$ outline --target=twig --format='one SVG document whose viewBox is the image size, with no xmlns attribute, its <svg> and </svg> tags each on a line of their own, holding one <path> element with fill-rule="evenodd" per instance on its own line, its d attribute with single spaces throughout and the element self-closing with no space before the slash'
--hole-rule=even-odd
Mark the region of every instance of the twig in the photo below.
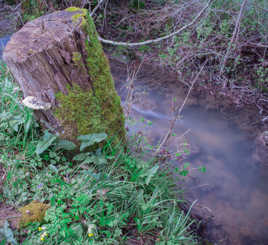
<svg viewBox="0 0 268 245">
<path fill-rule="evenodd" d="M 154 154 L 156 156 L 157 156 L 162 148 L 166 143 L 170 137 L 171 134 L 175 126 L 175 124 L 177 120 L 180 116 L 183 109 L 187 101 L 192 89 L 200 75 L 203 70 L 204 66 L 206 65 L 207 61 L 202 65 L 202 66 L 199 72 L 198 73 L 195 77 L 191 85 L 183 102 L 179 108 L 174 108 L 174 116 L 170 123 L 170 126 L 167 133 L 162 140 Z M 188 129 L 184 134 L 184 135 L 188 133 L 189 131 Z"/>
<path fill-rule="evenodd" d="M 90 16 L 93 16 L 95 13 L 105 0 L 100 0 L 97 5 L 92 11 L 90 14 Z"/>
<path fill-rule="evenodd" d="M 128 87 L 128 92 L 126 100 L 127 111 L 126 112 L 126 117 L 128 118 L 131 111 L 132 104 L 133 102 L 134 86 L 134 82 L 140 70 L 144 60 L 142 60 L 139 65 L 138 68 L 131 73 L 131 71 L 127 73 L 129 74 L 127 79 Z"/>
<path fill-rule="evenodd" d="M 163 37 L 155 39 L 145 41 L 141 42 L 133 43 L 122 42 L 118 42 L 110 40 L 103 39 L 102 37 L 98 37 L 101 42 L 114 45 L 118 45 L 131 47 L 145 45 L 159 42 L 170 38 L 180 33 L 190 27 L 194 25 L 199 19 L 205 11 L 214 0 L 209 0 L 205 7 L 201 10 L 193 20 L 188 24 L 184 26 L 178 30 Z"/>
<path fill-rule="evenodd" d="M 241 19 L 243 11 L 245 7 L 247 0 L 244 0 L 242 4 L 236 21 L 235 28 L 233 32 L 233 34 L 230 42 L 228 46 L 228 48 L 222 62 L 220 72 L 220 77 L 223 74 L 225 66 L 234 42 L 237 38 L 239 34 L 240 24 Z M 227 84 L 224 84 L 224 88 L 226 85 Z"/>
</svg>

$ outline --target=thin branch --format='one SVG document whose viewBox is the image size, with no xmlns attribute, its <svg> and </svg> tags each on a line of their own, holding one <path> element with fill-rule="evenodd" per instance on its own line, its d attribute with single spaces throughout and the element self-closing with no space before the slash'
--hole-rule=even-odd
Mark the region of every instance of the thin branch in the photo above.
<svg viewBox="0 0 268 245">
<path fill-rule="evenodd" d="M 92 11 L 90 14 L 90 16 L 93 16 L 95 13 L 105 0 L 100 0 L 97 5 Z"/>
<path fill-rule="evenodd" d="M 175 126 L 176 121 L 177 121 L 180 116 L 183 109 L 194 86 L 196 82 L 204 68 L 207 62 L 206 60 L 202 66 L 200 70 L 196 76 L 195 77 L 191 85 L 185 98 L 183 102 L 179 108 L 178 107 L 174 109 L 174 116 L 170 123 L 170 126 L 167 133 L 164 137 L 154 154 L 156 157 L 162 148 L 166 143 L 170 137 L 173 130 Z M 187 134 L 190 130 L 188 130 L 183 134 Z"/>
<path fill-rule="evenodd" d="M 126 118 L 130 118 L 129 117 L 131 110 L 133 102 L 134 88 L 134 82 L 141 68 L 144 61 L 144 59 L 142 59 L 142 60 L 137 68 L 132 71 L 134 72 L 129 71 L 129 67 L 128 70 L 128 79 L 127 77 L 128 91 L 126 101 Z"/>
<path fill-rule="evenodd" d="M 195 18 L 188 24 L 184 26 L 178 30 L 172 33 L 160 38 L 154 39 L 136 43 L 118 42 L 104 39 L 101 37 L 100 36 L 98 37 L 101 42 L 114 45 L 118 45 L 131 47 L 145 45 L 159 42 L 170 38 L 178 34 L 187 29 L 195 24 L 206 10 L 214 0 L 209 0 L 205 7 L 201 10 Z"/>
<path fill-rule="evenodd" d="M 227 50 L 222 62 L 220 72 L 220 77 L 223 74 L 225 66 L 234 42 L 237 38 L 239 34 L 240 24 L 241 19 L 243 11 L 245 7 L 247 0 L 244 0 L 240 8 L 240 9 L 236 22 L 232 37 Z"/>
</svg>

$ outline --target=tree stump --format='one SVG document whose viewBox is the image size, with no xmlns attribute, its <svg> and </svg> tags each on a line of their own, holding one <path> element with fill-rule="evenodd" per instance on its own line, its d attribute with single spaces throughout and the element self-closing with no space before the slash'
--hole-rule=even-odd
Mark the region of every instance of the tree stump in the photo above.
<svg viewBox="0 0 268 245">
<path fill-rule="evenodd" d="M 94 23 L 87 10 L 72 7 L 62 11 L 58 11 L 39 18 L 27 23 L 23 28 L 12 36 L 4 51 L 3 58 L 7 65 L 23 92 L 24 98 L 29 99 L 33 105 L 36 105 L 35 116 L 41 121 L 42 125 L 52 129 L 59 134 L 61 138 L 68 139 L 74 141 L 80 135 L 105 132 L 109 136 L 113 136 L 117 141 L 125 139 L 124 117 L 120 99 L 116 92 L 111 74 L 108 60 L 104 53 L 96 31 Z"/>
</svg>

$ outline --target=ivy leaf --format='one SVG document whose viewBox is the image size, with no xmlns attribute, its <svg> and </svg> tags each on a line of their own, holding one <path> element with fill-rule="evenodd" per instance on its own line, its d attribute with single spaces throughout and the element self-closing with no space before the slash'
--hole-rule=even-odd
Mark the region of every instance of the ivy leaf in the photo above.
<svg viewBox="0 0 268 245">
<path fill-rule="evenodd" d="M 80 151 L 82 151 L 87 147 L 94 145 L 95 143 L 99 143 L 106 139 L 107 138 L 107 134 L 105 133 L 100 133 L 98 134 L 94 134 L 82 135 L 77 138 L 78 140 L 82 141 L 80 148 Z"/>
<path fill-rule="evenodd" d="M 38 142 L 35 152 L 39 155 L 49 148 L 56 139 L 57 137 L 54 135 L 50 133 L 46 130 L 44 135 L 40 141 Z"/>
</svg>

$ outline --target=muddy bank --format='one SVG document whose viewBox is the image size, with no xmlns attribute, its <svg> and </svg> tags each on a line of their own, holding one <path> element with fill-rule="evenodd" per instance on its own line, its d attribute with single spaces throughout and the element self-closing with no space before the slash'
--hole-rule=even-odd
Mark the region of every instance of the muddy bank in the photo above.
<svg viewBox="0 0 268 245">
<path fill-rule="evenodd" d="M 178 185 L 184 185 L 186 190 L 185 197 L 190 203 L 185 207 L 185 211 L 194 200 L 199 200 L 192 213 L 197 219 L 202 219 L 205 226 L 200 228 L 202 234 L 209 242 L 225 245 L 229 244 L 240 245 L 257 244 L 262 245 L 267 244 L 268 238 L 266 233 L 268 212 L 267 208 L 268 202 L 267 182 L 268 176 L 267 159 L 263 156 L 259 156 L 260 143 L 256 144 L 262 132 L 267 130 L 267 124 L 263 122 L 257 106 L 253 104 L 237 105 L 227 96 L 202 87 L 197 85 L 192 92 L 182 114 L 183 118 L 177 123 L 175 131 L 177 136 L 171 137 L 166 147 L 171 152 L 178 152 L 186 144 L 189 153 L 184 154 L 180 159 L 174 159 L 170 162 L 174 168 L 179 167 L 187 162 L 191 163 L 191 167 L 187 168 L 191 173 L 181 181 L 181 176 L 174 175 L 179 178 Z M 157 144 L 167 131 L 169 121 L 172 116 L 171 109 L 171 102 L 174 97 L 178 104 L 182 103 L 188 88 L 179 82 L 176 74 L 144 64 L 136 79 L 134 99 L 131 116 L 136 120 L 134 125 L 128 125 L 130 134 L 142 131 L 150 144 Z M 112 59 L 111 65 L 118 91 L 124 101 L 126 97 L 126 86 L 127 70 L 125 64 Z M 208 171 L 204 174 L 191 169 L 196 169 L 204 165 Z M 181 140 L 179 136 L 189 128 L 192 132 Z M 262 148 L 263 153 L 267 152 L 267 148 Z"/>
</svg>

